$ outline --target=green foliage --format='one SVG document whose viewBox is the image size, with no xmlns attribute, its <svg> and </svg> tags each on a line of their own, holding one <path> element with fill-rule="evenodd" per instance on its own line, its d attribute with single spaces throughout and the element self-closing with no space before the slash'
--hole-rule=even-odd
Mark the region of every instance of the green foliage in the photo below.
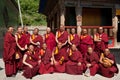
<svg viewBox="0 0 120 80">
<path fill-rule="evenodd" d="M 34 26 L 41 25 L 46 25 L 46 17 L 43 15 L 39 13 L 38 14 L 39 2 L 41 0 L 20 0 L 21 9 L 22 13 L 23 21 L 24 25 L 36 25 Z"/>
</svg>

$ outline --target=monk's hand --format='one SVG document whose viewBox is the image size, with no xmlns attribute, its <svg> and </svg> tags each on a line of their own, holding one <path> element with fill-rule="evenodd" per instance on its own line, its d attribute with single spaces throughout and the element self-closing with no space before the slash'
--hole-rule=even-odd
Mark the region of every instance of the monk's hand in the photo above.
<svg viewBox="0 0 120 80">
<path fill-rule="evenodd" d="M 53 64 L 58 65 L 58 62 L 56 61 L 53 62 L 55 63 Z"/>
<path fill-rule="evenodd" d="M 87 64 L 88 69 L 91 65 L 92 64 Z"/>
<path fill-rule="evenodd" d="M 25 48 L 21 48 L 22 51 L 25 51 Z"/>
<path fill-rule="evenodd" d="M 25 49 L 28 49 L 27 45 L 25 45 Z"/>
<path fill-rule="evenodd" d="M 78 66 L 81 66 L 81 62 L 78 62 Z"/>
<path fill-rule="evenodd" d="M 33 66 L 31 65 L 28 66 L 31 68 L 33 68 Z"/>
<path fill-rule="evenodd" d="M 40 59 L 38 62 L 39 66 L 41 62 L 41 61 Z"/>
<path fill-rule="evenodd" d="M 50 64 L 53 65 L 54 63 L 55 62 L 51 61 Z"/>
</svg>

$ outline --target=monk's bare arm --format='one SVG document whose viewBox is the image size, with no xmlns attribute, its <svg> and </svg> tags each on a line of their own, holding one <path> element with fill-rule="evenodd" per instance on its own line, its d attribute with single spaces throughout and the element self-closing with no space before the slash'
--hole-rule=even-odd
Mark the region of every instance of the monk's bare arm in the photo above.
<svg viewBox="0 0 120 80">
<path fill-rule="evenodd" d="M 26 62 L 27 57 L 26 53 L 23 57 L 23 64 L 30 67 L 31 68 L 33 68 L 33 66 Z"/>
<path fill-rule="evenodd" d="M 94 41 L 96 42 L 100 42 L 102 40 L 98 40 L 95 34 L 94 35 Z"/>
<path fill-rule="evenodd" d="M 59 42 L 57 38 L 58 32 L 56 32 L 56 34 L 55 39 L 58 44 Z"/>
<path fill-rule="evenodd" d="M 32 43 L 34 45 L 38 45 L 38 44 L 33 42 L 30 36 L 30 43 Z"/>
<path fill-rule="evenodd" d="M 68 42 L 71 46 L 72 44 L 70 41 L 70 37 L 68 35 Z"/>
</svg>

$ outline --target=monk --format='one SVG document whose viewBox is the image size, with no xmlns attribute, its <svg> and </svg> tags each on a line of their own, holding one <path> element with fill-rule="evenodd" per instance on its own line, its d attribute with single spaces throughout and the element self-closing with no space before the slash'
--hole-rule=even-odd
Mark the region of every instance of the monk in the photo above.
<svg viewBox="0 0 120 80">
<path fill-rule="evenodd" d="M 23 28 L 23 34 L 24 38 L 26 41 L 25 40 L 26 44 L 26 45 L 30 44 L 30 36 L 31 36 L 29 32 L 28 33 L 28 28 L 29 27 L 25 26 Z"/>
<path fill-rule="evenodd" d="M 56 47 L 54 49 L 52 53 L 53 64 L 54 66 L 54 71 L 57 72 L 61 73 L 65 72 L 65 63 L 66 63 L 68 59 L 66 49 L 64 48 L 62 48 L 62 43 L 58 43 Z"/>
<path fill-rule="evenodd" d="M 22 59 L 25 52 L 27 48 L 26 39 L 23 35 L 22 31 L 23 33 L 23 29 L 20 25 L 17 29 L 17 31 L 15 35 L 16 45 L 17 43 L 17 49 L 15 57 L 16 58 L 17 68 L 18 70 L 22 70 Z"/>
<path fill-rule="evenodd" d="M 47 47 L 46 43 L 44 43 L 42 47 L 42 49 L 40 49 L 40 53 L 39 51 L 41 58 L 41 62 L 39 72 L 40 74 L 44 74 L 53 73 L 53 66 L 52 53 L 50 49 L 48 48 Z"/>
<path fill-rule="evenodd" d="M 99 64 L 99 59 L 98 55 L 94 52 L 92 47 L 88 47 L 88 52 L 87 53 L 85 62 L 86 66 L 90 71 L 90 75 L 84 74 L 87 76 L 94 76 L 98 71 L 99 67 L 98 62 Z"/>
<path fill-rule="evenodd" d="M 75 75 L 76 74 L 80 74 L 81 76 L 85 68 L 85 64 L 83 62 L 83 58 L 81 53 L 79 52 L 81 51 L 78 51 L 75 44 L 74 44 L 70 47 L 72 48 L 68 50 L 68 54 L 69 58 L 67 63 L 66 64 L 66 73 L 70 74 L 74 74 Z"/>
<path fill-rule="evenodd" d="M 88 35 L 87 29 L 83 29 L 81 34 L 80 39 L 79 49 L 81 52 L 83 56 L 84 59 L 87 54 L 88 47 L 93 47 L 93 40 L 90 35 Z"/>
<path fill-rule="evenodd" d="M 41 61 L 40 59 L 39 61 L 35 55 L 36 54 L 34 50 L 34 46 L 31 44 L 29 45 L 28 46 L 28 51 L 24 54 L 23 59 L 24 68 L 23 75 L 25 78 L 31 78 L 36 75 L 39 69 L 39 68 Z"/>
<path fill-rule="evenodd" d="M 105 49 L 104 53 L 101 53 L 100 59 L 99 63 L 100 61 L 99 68 L 100 66 L 99 73 L 105 77 L 106 77 L 110 78 L 114 76 L 114 74 L 118 73 L 118 68 L 116 64 L 115 58 L 113 54 L 111 54 L 109 49 Z"/>
<path fill-rule="evenodd" d="M 65 28 L 62 24 L 60 27 L 60 31 L 59 29 L 56 33 L 56 40 L 57 44 L 60 43 L 62 43 L 62 48 L 66 48 L 67 50 L 67 44 L 66 46 L 68 39 L 68 32 L 66 30 L 65 32 Z"/>
<path fill-rule="evenodd" d="M 95 46 L 95 50 L 98 54 L 100 58 L 101 52 L 102 54 L 107 47 L 108 49 L 108 36 L 105 32 L 104 34 L 103 27 L 99 27 L 98 32 L 99 33 L 94 34 L 94 38 Z"/>
<path fill-rule="evenodd" d="M 71 30 L 71 33 L 68 37 L 68 41 L 69 45 L 75 44 L 76 46 L 77 48 L 80 42 L 79 37 L 75 32 L 75 29 L 73 27 Z"/>
<path fill-rule="evenodd" d="M 41 49 L 43 42 L 43 38 L 40 34 L 39 36 L 39 29 L 37 28 L 35 28 L 33 32 L 33 33 L 30 38 L 30 42 L 33 44 L 35 48 L 35 52 L 38 53 L 39 53 L 40 48 Z"/>
<path fill-rule="evenodd" d="M 15 59 L 16 45 L 15 36 L 14 38 L 13 31 L 14 29 L 11 25 L 8 29 L 7 33 L 5 34 L 4 41 L 4 49 L 3 58 L 5 65 L 5 72 L 7 77 L 10 77 L 16 74 L 16 68 Z"/>
<path fill-rule="evenodd" d="M 51 32 L 51 28 L 49 26 L 46 30 L 46 34 L 44 35 L 45 43 L 47 44 L 47 48 L 51 50 L 52 51 L 54 50 L 52 49 L 56 46 L 55 35 Z"/>
</svg>

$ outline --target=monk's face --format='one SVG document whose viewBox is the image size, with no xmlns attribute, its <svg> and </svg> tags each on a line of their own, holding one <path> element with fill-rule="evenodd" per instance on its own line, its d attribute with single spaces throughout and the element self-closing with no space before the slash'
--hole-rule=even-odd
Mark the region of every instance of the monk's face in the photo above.
<svg viewBox="0 0 120 80">
<path fill-rule="evenodd" d="M 33 34 L 37 35 L 39 33 L 39 29 L 37 28 L 35 28 L 33 32 Z"/>
<path fill-rule="evenodd" d="M 82 32 L 83 35 L 87 34 L 87 29 L 83 29 Z"/>
<path fill-rule="evenodd" d="M 29 51 L 33 52 L 34 50 L 34 46 L 32 45 L 29 46 Z"/>
<path fill-rule="evenodd" d="M 18 33 L 22 33 L 23 32 L 23 28 L 21 27 L 18 28 Z"/>
<path fill-rule="evenodd" d="M 88 53 L 91 54 L 93 53 L 93 50 L 90 46 L 88 49 Z"/>
<path fill-rule="evenodd" d="M 103 33 L 103 28 L 101 27 L 99 27 L 98 31 L 100 34 Z"/>
<path fill-rule="evenodd" d="M 107 56 L 110 52 L 110 50 L 109 49 L 105 49 L 104 54 Z"/>
<path fill-rule="evenodd" d="M 47 46 L 45 43 L 44 43 L 42 47 L 43 47 L 44 50 L 46 50 Z"/>
<path fill-rule="evenodd" d="M 62 25 L 61 24 L 60 29 L 61 33 L 63 31 L 65 31 L 65 27 Z"/>
<path fill-rule="evenodd" d="M 73 27 L 71 30 L 72 35 L 73 34 L 75 34 L 75 29 Z"/>
<path fill-rule="evenodd" d="M 50 33 L 51 31 L 52 30 L 48 27 L 46 30 L 47 33 Z"/>
<path fill-rule="evenodd" d="M 73 44 L 72 47 L 71 47 L 74 52 L 76 49 L 76 45 Z"/>
<path fill-rule="evenodd" d="M 28 32 L 28 27 L 25 26 L 24 28 L 24 32 Z"/>
<path fill-rule="evenodd" d="M 59 49 L 62 47 L 62 43 L 58 43 L 58 45 L 57 45 Z"/>
<path fill-rule="evenodd" d="M 8 30 L 8 32 L 13 33 L 14 29 L 13 27 L 9 27 Z"/>
</svg>

